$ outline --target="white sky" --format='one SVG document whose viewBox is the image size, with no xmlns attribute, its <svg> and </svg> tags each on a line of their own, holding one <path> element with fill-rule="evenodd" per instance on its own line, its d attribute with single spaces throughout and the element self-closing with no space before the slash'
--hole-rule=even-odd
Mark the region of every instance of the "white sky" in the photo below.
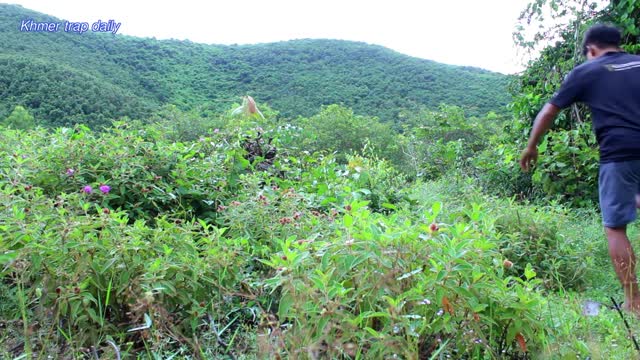
<svg viewBox="0 0 640 360">
<path fill-rule="evenodd" d="M 522 70 L 521 60 L 512 42 L 512 34 L 518 15 L 530 0 L 382 0 L 249 0 L 231 1 L 201 0 L 159 1 L 109 0 L 103 1 L 57 0 L 7 0 L 30 9 L 66 20 L 92 23 L 98 20 L 114 20 L 122 23 L 118 33 L 160 39 L 188 39 L 194 42 L 214 44 L 249 44 L 305 38 L 327 38 L 360 41 L 382 45 L 405 54 L 449 64 L 474 66 L 504 73 L 512 73 Z"/>
</svg>

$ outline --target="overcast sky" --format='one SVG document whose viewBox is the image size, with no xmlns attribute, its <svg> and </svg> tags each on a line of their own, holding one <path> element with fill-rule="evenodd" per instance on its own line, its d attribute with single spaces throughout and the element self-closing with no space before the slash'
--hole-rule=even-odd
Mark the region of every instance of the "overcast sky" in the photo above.
<svg viewBox="0 0 640 360">
<path fill-rule="evenodd" d="M 155 1 L 112 0 L 102 1 L 58 0 L 8 0 L 22 6 L 66 20 L 90 23 L 112 19 L 122 23 L 118 33 L 143 37 L 154 37 L 158 39 L 188 39 L 194 42 L 214 44 L 247 44 L 306 38 L 324 38 L 353 40 L 382 45 L 405 54 L 449 64 L 474 66 L 504 73 L 512 73 L 522 70 L 521 61 L 513 44 L 512 33 L 519 13 L 529 0 L 389 0 L 385 1 L 371 0 L 243 0 L 237 1 L 205 0 Z"/>
</svg>

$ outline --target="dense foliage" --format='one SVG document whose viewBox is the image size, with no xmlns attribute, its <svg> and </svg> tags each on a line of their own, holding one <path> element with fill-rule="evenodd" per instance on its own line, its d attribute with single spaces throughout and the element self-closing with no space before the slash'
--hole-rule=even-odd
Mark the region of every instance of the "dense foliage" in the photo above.
<svg viewBox="0 0 640 360">
<path fill-rule="evenodd" d="M 231 127 L 190 142 L 168 142 L 161 127 L 118 124 L 111 131 L 98 135 L 83 127 L 60 129 L 54 132 L 9 130 L 2 131 L 2 167 L 0 220 L 3 290 L 16 297 L 3 305 L 3 317 L 18 313 L 23 323 L 39 324 L 20 337 L 29 341 L 25 351 L 48 352 L 46 346 L 66 339 L 76 350 L 110 341 L 133 348 L 171 349 L 172 341 L 199 353 L 196 339 L 217 330 L 224 341 L 233 341 L 236 334 L 257 336 L 259 349 L 251 347 L 248 338 L 237 344 L 253 351 L 302 356 L 298 353 L 378 357 L 440 352 L 455 354 L 494 354 L 523 351 L 525 338 L 532 350 L 545 335 L 538 313 L 543 299 L 534 289 L 539 284 L 531 264 L 520 272 L 505 270 L 498 245 L 502 235 L 480 214 L 461 212 L 442 213 L 442 203 L 412 205 L 405 189 L 406 181 L 385 162 L 349 155 L 348 164 L 340 165 L 330 156 L 279 156 L 271 169 L 256 171 L 261 160 L 248 161 L 243 143 L 257 133 L 250 129 L 238 135 Z M 288 129 L 260 129 L 277 138 L 273 143 L 285 148 Z"/>
<path fill-rule="evenodd" d="M 589 22 L 612 20 L 624 27 L 627 50 L 637 49 L 637 5 L 632 1 L 614 1 L 603 10 L 582 2 L 536 0 L 523 15 L 524 22 L 546 13 L 545 5 L 571 20 L 529 40 L 521 33 L 520 44 L 532 47 L 550 36 L 559 36 L 514 84 L 513 119 L 498 111 L 476 116 L 478 109 L 419 101 L 407 106 L 408 95 L 388 84 L 384 103 L 367 93 L 367 101 L 347 83 L 326 103 L 312 91 L 345 80 L 334 75 L 368 57 L 371 84 L 386 78 L 375 74 L 386 60 L 386 77 L 402 70 L 417 78 L 429 63 L 366 45 L 327 41 L 220 47 L 177 42 L 62 34 L 55 44 L 50 34 L 24 34 L 23 43 L 5 43 L 34 56 L 1 55 L 0 66 L 23 69 L 18 81 L 0 71 L 0 88 L 11 100 L 27 99 L 29 103 L 8 105 L 0 119 L 0 358 L 82 358 L 291 359 L 592 358 L 630 359 L 637 355 L 617 314 L 600 305 L 597 317 L 583 317 L 584 298 L 604 302 L 619 291 L 603 240 L 599 215 L 588 207 L 576 210 L 554 199 L 587 206 L 593 198 L 597 152 L 586 112 L 580 105 L 563 114 L 540 147 L 542 160 L 533 175 L 522 173 L 516 162 L 534 115 L 576 62 L 576 40 Z M 245 97 L 240 105 L 231 94 L 246 93 L 277 80 L 288 92 L 265 92 L 272 107 Z M 69 111 L 47 125 L 69 125 L 43 128 L 42 111 Z M 0 4 L 0 16 L 26 14 L 24 9 Z M 211 62 L 230 71 L 201 73 Z M 53 76 L 57 89 L 36 83 Z M 303 69 L 311 63 L 317 71 L 288 72 L 282 69 Z M 87 51 L 112 59 L 82 58 Z M 108 122 L 113 115 L 139 118 Z M 81 85 L 93 95 L 71 91 Z M 486 81 L 496 81 L 494 74 L 482 73 Z M 633 243 L 639 229 L 630 225 Z M 56 52 L 58 64 L 45 59 Z M 631 332 L 638 333 L 638 322 L 632 322 Z M 334 48 L 319 52 L 317 44 Z"/>
<path fill-rule="evenodd" d="M 500 111 L 510 100 L 506 87 L 508 81 L 506 76 L 479 69 L 446 65 L 403 55 L 382 47 L 361 43 L 332 40 L 301 40 L 259 45 L 226 46 L 197 44 L 186 41 L 163 41 L 89 32 L 80 35 L 62 31 L 55 33 L 19 32 L 21 20 L 61 21 L 14 5 L 0 4 L 0 46 L 3 50 L 0 60 L 0 119 L 6 117 L 15 106 L 20 105 L 28 109 L 39 123 L 57 126 L 82 123 L 95 127 L 110 124 L 106 119 L 119 119 L 124 116 L 134 119 L 144 119 L 161 104 L 172 104 L 183 110 L 197 109 L 201 112 L 216 113 L 226 109 L 226 103 L 240 95 L 249 94 L 261 102 L 266 102 L 286 117 L 315 115 L 322 105 L 343 104 L 361 115 L 376 116 L 385 121 L 397 121 L 400 110 L 426 107 L 434 109 L 443 102 L 462 106 L 469 114 L 482 116 L 491 111 Z"/>
<path fill-rule="evenodd" d="M 574 224 L 578 220 L 561 207 L 533 208 L 483 196 L 472 182 L 450 174 L 475 168 L 473 163 L 454 156 L 442 182 L 433 184 L 411 183 L 388 162 L 377 158 L 339 152 L 344 162 L 326 153 L 310 153 L 296 145 L 316 141 L 307 128 L 276 123 L 269 108 L 261 107 L 266 117 L 214 117 L 196 139 L 182 128 L 180 116 L 146 126 L 139 122 L 120 122 L 99 134 L 85 127 L 24 130 L 5 129 L 0 134 L 0 205 L 0 325 L 5 331 L 0 337 L 2 356 L 21 354 L 67 356 L 93 353 L 105 357 L 145 353 L 159 357 L 182 354 L 203 358 L 259 357 L 338 358 L 411 358 L 436 356 L 500 358 L 552 352 L 568 335 L 557 329 L 545 291 L 583 287 L 594 261 L 593 252 L 597 242 L 583 234 L 584 226 Z M 444 108 L 425 116 L 425 130 L 438 141 L 416 146 L 427 151 L 445 151 L 450 145 L 463 152 L 476 141 L 465 128 L 453 129 L 460 109 Z M 329 107 L 312 119 L 357 125 L 363 118 L 339 107 Z M 248 143 L 277 148 L 275 162 L 248 153 L 256 149 Z M 581 342 L 572 340 L 558 348 L 566 355 L 587 354 Z M 437 133 L 427 125 L 447 119 L 450 126 Z M 414 135 L 397 135 L 399 141 Z"/>
</svg>

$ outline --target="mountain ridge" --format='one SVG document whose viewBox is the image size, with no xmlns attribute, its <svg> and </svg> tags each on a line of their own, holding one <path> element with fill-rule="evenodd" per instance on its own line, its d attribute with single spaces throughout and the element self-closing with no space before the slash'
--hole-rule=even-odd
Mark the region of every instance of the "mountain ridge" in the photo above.
<svg viewBox="0 0 640 360">
<path fill-rule="evenodd" d="M 174 104 L 185 110 L 201 107 L 215 111 L 228 109 L 232 100 L 246 94 L 251 95 L 259 102 L 266 102 L 285 117 L 310 116 L 324 105 L 340 103 L 353 108 L 356 113 L 378 117 L 384 120 L 397 121 L 399 112 L 423 107 L 434 108 L 441 103 L 459 105 L 472 115 L 482 115 L 489 111 L 498 111 L 511 100 L 505 88 L 510 77 L 484 69 L 443 64 L 430 60 L 413 57 L 379 45 L 344 40 L 322 39 L 300 39 L 258 44 L 227 45 L 205 44 L 182 40 L 157 40 L 120 34 L 116 35 L 88 32 L 83 34 L 19 32 L 20 19 L 32 18 L 36 21 L 65 21 L 15 5 L 0 4 L 0 46 L 8 51 L 0 58 L 0 96 L 0 118 L 6 116 L 16 104 L 25 106 L 48 125 L 66 125 L 81 122 L 96 126 L 111 118 L 124 117 L 145 118 L 164 104 Z M 69 83 L 57 83 L 55 87 L 64 99 L 52 92 L 52 86 L 42 86 L 65 73 L 69 75 Z M 15 84 L 26 82 L 44 89 L 39 91 Z M 85 88 L 93 89 L 85 95 L 71 90 Z M 29 64 L 34 58 L 41 61 Z M 20 74 L 26 69 L 30 75 Z"/>
</svg>

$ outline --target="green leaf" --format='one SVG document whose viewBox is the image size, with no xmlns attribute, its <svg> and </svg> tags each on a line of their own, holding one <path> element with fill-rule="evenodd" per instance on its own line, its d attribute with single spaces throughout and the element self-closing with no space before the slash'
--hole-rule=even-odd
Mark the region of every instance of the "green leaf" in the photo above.
<svg viewBox="0 0 640 360">
<path fill-rule="evenodd" d="M 17 251 L 8 251 L 3 254 L 0 254 L 0 265 L 4 265 L 15 259 L 17 257 L 18 253 Z"/>
<path fill-rule="evenodd" d="M 89 307 L 88 309 L 87 307 L 87 312 L 91 320 L 96 323 L 99 324 L 101 323 L 101 319 L 100 318 L 96 313 L 94 308 Z"/>
<path fill-rule="evenodd" d="M 393 210 L 397 210 L 398 208 L 394 204 L 388 203 L 383 203 L 381 206 L 385 208 Z"/>
<path fill-rule="evenodd" d="M 281 298 L 279 302 L 278 316 L 283 319 L 288 317 L 289 316 L 289 312 L 294 302 L 294 300 L 290 294 L 286 292 Z"/>
<path fill-rule="evenodd" d="M 439 214 L 442 208 L 442 203 L 440 202 L 434 202 L 432 206 L 432 215 L 435 217 L 437 217 Z"/>
<path fill-rule="evenodd" d="M 381 334 L 375 330 L 369 327 L 365 327 L 365 330 L 370 333 L 370 334 L 376 338 L 382 338 Z"/>
<path fill-rule="evenodd" d="M 353 223 L 353 217 L 349 214 L 345 214 L 344 217 L 344 225 L 347 227 L 351 227 Z"/>
<path fill-rule="evenodd" d="M 424 268 L 420 267 L 410 272 L 406 273 L 402 275 L 395 279 L 398 281 L 411 277 L 422 272 Z"/>
<path fill-rule="evenodd" d="M 548 142 L 546 138 L 541 142 L 538 147 L 538 152 L 540 153 L 544 153 L 547 149 Z"/>
<path fill-rule="evenodd" d="M 527 263 L 524 274 L 525 274 L 526 279 L 529 280 L 535 277 L 536 276 L 536 272 L 533 269 L 531 264 L 529 263 Z"/>
</svg>

